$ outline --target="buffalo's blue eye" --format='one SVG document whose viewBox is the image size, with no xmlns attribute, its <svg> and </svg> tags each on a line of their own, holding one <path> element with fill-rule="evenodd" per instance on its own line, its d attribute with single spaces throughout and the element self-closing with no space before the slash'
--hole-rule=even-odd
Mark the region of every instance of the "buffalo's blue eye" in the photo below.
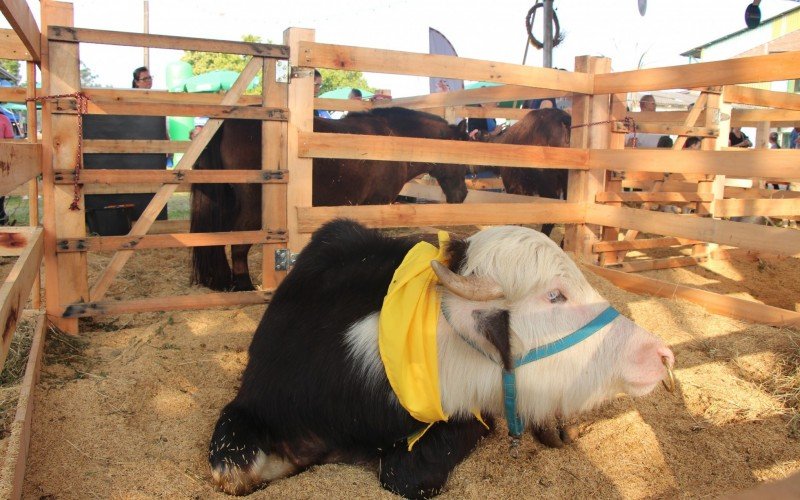
<svg viewBox="0 0 800 500">
<path fill-rule="evenodd" d="M 566 302 L 566 297 L 562 294 L 560 290 L 555 289 L 547 292 L 547 298 L 549 302 L 553 303 Z"/>
</svg>

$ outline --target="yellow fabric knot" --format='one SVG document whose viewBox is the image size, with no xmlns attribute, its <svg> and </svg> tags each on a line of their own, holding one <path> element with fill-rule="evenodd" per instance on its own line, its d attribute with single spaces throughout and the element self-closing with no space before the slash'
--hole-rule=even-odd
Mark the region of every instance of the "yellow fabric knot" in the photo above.
<svg viewBox="0 0 800 500">
<path fill-rule="evenodd" d="M 439 231 L 439 249 L 426 242 L 417 243 L 409 252 L 396 270 L 383 302 L 379 322 L 379 351 L 390 384 L 401 404 L 414 419 L 430 424 L 425 428 L 408 439 L 409 451 L 420 437 L 437 421 L 447 421 L 448 417 L 441 406 L 436 335 L 440 308 L 440 296 L 436 289 L 438 279 L 429 263 L 434 259 L 447 265 L 446 258 L 447 245 L 450 240 L 448 232 Z M 480 421 L 480 412 L 475 413 Z"/>
</svg>

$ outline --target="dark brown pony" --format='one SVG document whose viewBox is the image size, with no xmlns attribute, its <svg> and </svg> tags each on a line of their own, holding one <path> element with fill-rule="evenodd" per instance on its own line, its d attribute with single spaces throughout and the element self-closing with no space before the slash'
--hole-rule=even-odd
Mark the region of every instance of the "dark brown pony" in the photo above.
<svg viewBox="0 0 800 500">
<path fill-rule="evenodd" d="M 312 179 L 312 205 L 317 206 L 388 204 L 394 202 L 406 182 L 426 172 L 436 178 L 445 194 L 448 203 L 461 203 L 466 196 L 465 166 L 410 162 L 394 162 L 366 160 L 314 159 Z M 211 232 L 256 230 L 261 228 L 261 186 L 246 184 L 193 184 L 192 192 L 191 232 Z M 314 118 L 314 132 L 379 135 L 456 140 L 467 140 L 465 129 L 450 125 L 441 118 L 427 113 L 401 108 L 380 108 L 363 113 L 351 113 L 339 120 Z M 259 169 L 261 164 L 261 121 L 229 119 L 225 121 L 198 160 L 195 169 Z M 250 245 L 232 245 L 230 266 L 222 246 L 194 247 L 192 282 L 217 290 L 253 290 L 247 262 Z"/>
<path fill-rule="evenodd" d="M 506 144 L 560 147 L 570 147 L 571 116 L 563 110 L 551 108 L 530 111 L 523 119 L 496 135 L 488 134 L 483 139 L 489 142 Z M 566 198 L 568 170 L 560 169 L 546 169 L 507 167 L 499 169 L 506 193 L 512 194 L 533 195 L 554 199 Z M 545 223 L 542 227 L 542 233 L 550 235 L 554 225 Z"/>
</svg>

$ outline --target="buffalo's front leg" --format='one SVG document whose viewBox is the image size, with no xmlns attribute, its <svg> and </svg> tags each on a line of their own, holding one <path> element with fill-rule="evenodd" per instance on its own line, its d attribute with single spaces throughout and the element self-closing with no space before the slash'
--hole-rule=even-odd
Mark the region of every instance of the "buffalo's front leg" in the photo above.
<svg viewBox="0 0 800 500">
<path fill-rule="evenodd" d="M 481 438 L 491 431 L 475 419 L 466 422 L 438 423 L 433 426 L 417 441 L 412 450 L 408 451 L 407 440 L 400 440 L 382 454 L 379 475 L 381 485 L 389 491 L 407 498 L 428 498 L 441 492 L 453 468 L 470 454 Z"/>
</svg>

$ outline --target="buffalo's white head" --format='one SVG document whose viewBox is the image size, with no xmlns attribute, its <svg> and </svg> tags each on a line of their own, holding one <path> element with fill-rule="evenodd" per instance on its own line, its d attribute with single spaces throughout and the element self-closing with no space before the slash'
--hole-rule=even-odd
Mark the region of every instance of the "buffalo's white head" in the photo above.
<svg viewBox="0 0 800 500">
<path fill-rule="evenodd" d="M 479 409 L 499 415 L 503 414 L 501 364 L 507 368 L 531 350 L 562 338 L 581 328 L 610 306 L 589 284 L 574 262 L 551 240 L 540 232 L 516 226 L 503 226 L 484 230 L 467 239 L 466 244 L 455 242 L 452 249 L 454 273 L 443 267 L 436 269 L 444 288 L 439 332 L 440 378 L 443 409 L 449 414 L 464 414 Z M 664 364 L 672 365 L 675 357 L 662 341 L 624 317 L 620 316 L 586 339 L 559 353 L 516 368 L 518 413 L 528 422 L 540 422 L 555 415 L 568 416 L 587 409 L 622 392 L 638 397 L 650 393 L 667 374 Z"/>
</svg>

